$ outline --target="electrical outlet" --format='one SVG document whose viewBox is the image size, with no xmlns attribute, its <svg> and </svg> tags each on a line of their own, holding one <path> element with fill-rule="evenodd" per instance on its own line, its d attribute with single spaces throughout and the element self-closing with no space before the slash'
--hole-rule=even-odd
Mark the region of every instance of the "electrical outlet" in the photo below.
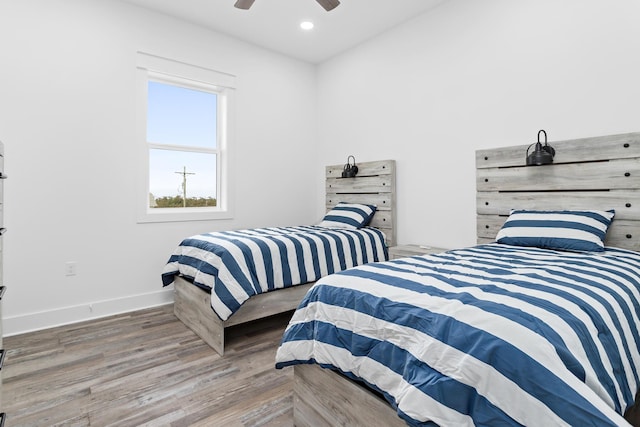
<svg viewBox="0 0 640 427">
<path fill-rule="evenodd" d="M 77 262 L 73 261 L 70 261 L 65 263 L 65 275 L 68 276 L 73 276 L 77 274 Z"/>
</svg>

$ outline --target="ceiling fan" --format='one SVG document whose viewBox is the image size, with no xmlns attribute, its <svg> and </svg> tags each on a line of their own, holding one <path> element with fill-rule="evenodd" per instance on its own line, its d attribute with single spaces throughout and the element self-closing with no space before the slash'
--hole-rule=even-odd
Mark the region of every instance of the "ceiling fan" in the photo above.
<svg viewBox="0 0 640 427">
<path fill-rule="evenodd" d="M 326 11 L 330 11 L 336 7 L 340 4 L 340 0 L 316 0 Z M 235 4 L 236 8 L 247 10 L 252 6 L 255 0 L 237 0 Z"/>
</svg>

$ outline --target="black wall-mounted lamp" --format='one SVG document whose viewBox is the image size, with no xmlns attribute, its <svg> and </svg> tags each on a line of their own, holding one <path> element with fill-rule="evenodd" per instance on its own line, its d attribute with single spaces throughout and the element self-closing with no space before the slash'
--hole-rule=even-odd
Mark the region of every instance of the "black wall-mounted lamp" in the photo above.
<svg viewBox="0 0 640 427">
<path fill-rule="evenodd" d="M 342 174 L 342 178 L 348 178 L 355 177 L 358 172 L 358 168 L 355 162 L 355 157 L 351 155 L 349 157 L 348 155 L 348 160 L 343 169 Z M 353 164 L 352 166 L 350 160 L 353 159 Z"/>
<path fill-rule="evenodd" d="M 533 166 L 544 165 L 553 163 L 553 159 L 555 155 L 555 149 L 547 143 L 547 136 L 545 130 L 540 130 L 538 133 L 538 141 L 532 144 L 527 148 L 526 155 L 526 166 Z M 540 141 L 540 135 L 542 132 L 544 135 L 544 146 Z M 529 150 L 535 143 L 535 148 L 533 152 L 529 155 Z"/>
</svg>

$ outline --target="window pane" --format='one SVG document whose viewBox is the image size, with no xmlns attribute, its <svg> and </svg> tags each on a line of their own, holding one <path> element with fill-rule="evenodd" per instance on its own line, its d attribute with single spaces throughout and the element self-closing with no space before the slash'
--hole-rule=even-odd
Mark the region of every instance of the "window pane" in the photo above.
<svg viewBox="0 0 640 427">
<path fill-rule="evenodd" d="M 164 83 L 148 81 L 148 90 L 147 142 L 210 148 L 216 148 L 217 116 L 217 94 L 190 89 Z"/>
<path fill-rule="evenodd" d="M 216 154 L 210 154 L 153 149 L 150 150 L 149 207 L 186 207 L 209 207 L 216 206 Z M 183 196 L 186 191 L 186 200 Z"/>
</svg>

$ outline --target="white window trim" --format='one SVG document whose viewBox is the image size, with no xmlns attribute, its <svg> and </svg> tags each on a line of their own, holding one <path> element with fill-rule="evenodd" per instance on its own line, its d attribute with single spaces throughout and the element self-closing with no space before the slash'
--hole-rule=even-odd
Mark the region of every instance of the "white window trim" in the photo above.
<svg viewBox="0 0 640 427">
<path fill-rule="evenodd" d="M 138 186 L 136 205 L 137 223 L 183 221 L 229 219 L 233 217 L 234 196 L 232 187 L 233 179 L 233 166 L 234 124 L 233 120 L 235 83 L 235 76 L 206 68 L 181 62 L 142 52 L 137 52 L 136 89 L 136 110 L 137 114 L 136 139 L 140 167 L 137 178 Z M 149 149 L 155 145 L 146 140 L 147 101 L 148 80 L 154 80 L 154 75 L 157 80 L 168 82 L 174 81 L 179 84 L 188 79 L 190 86 L 209 90 L 211 86 L 215 86 L 219 97 L 218 117 L 217 166 L 220 178 L 217 183 L 216 208 L 149 208 Z M 189 151 L 188 147 L 174 147 L 183 151 Z M 169 148 L 165 143 L 155 148 Z"/>
</svg>

